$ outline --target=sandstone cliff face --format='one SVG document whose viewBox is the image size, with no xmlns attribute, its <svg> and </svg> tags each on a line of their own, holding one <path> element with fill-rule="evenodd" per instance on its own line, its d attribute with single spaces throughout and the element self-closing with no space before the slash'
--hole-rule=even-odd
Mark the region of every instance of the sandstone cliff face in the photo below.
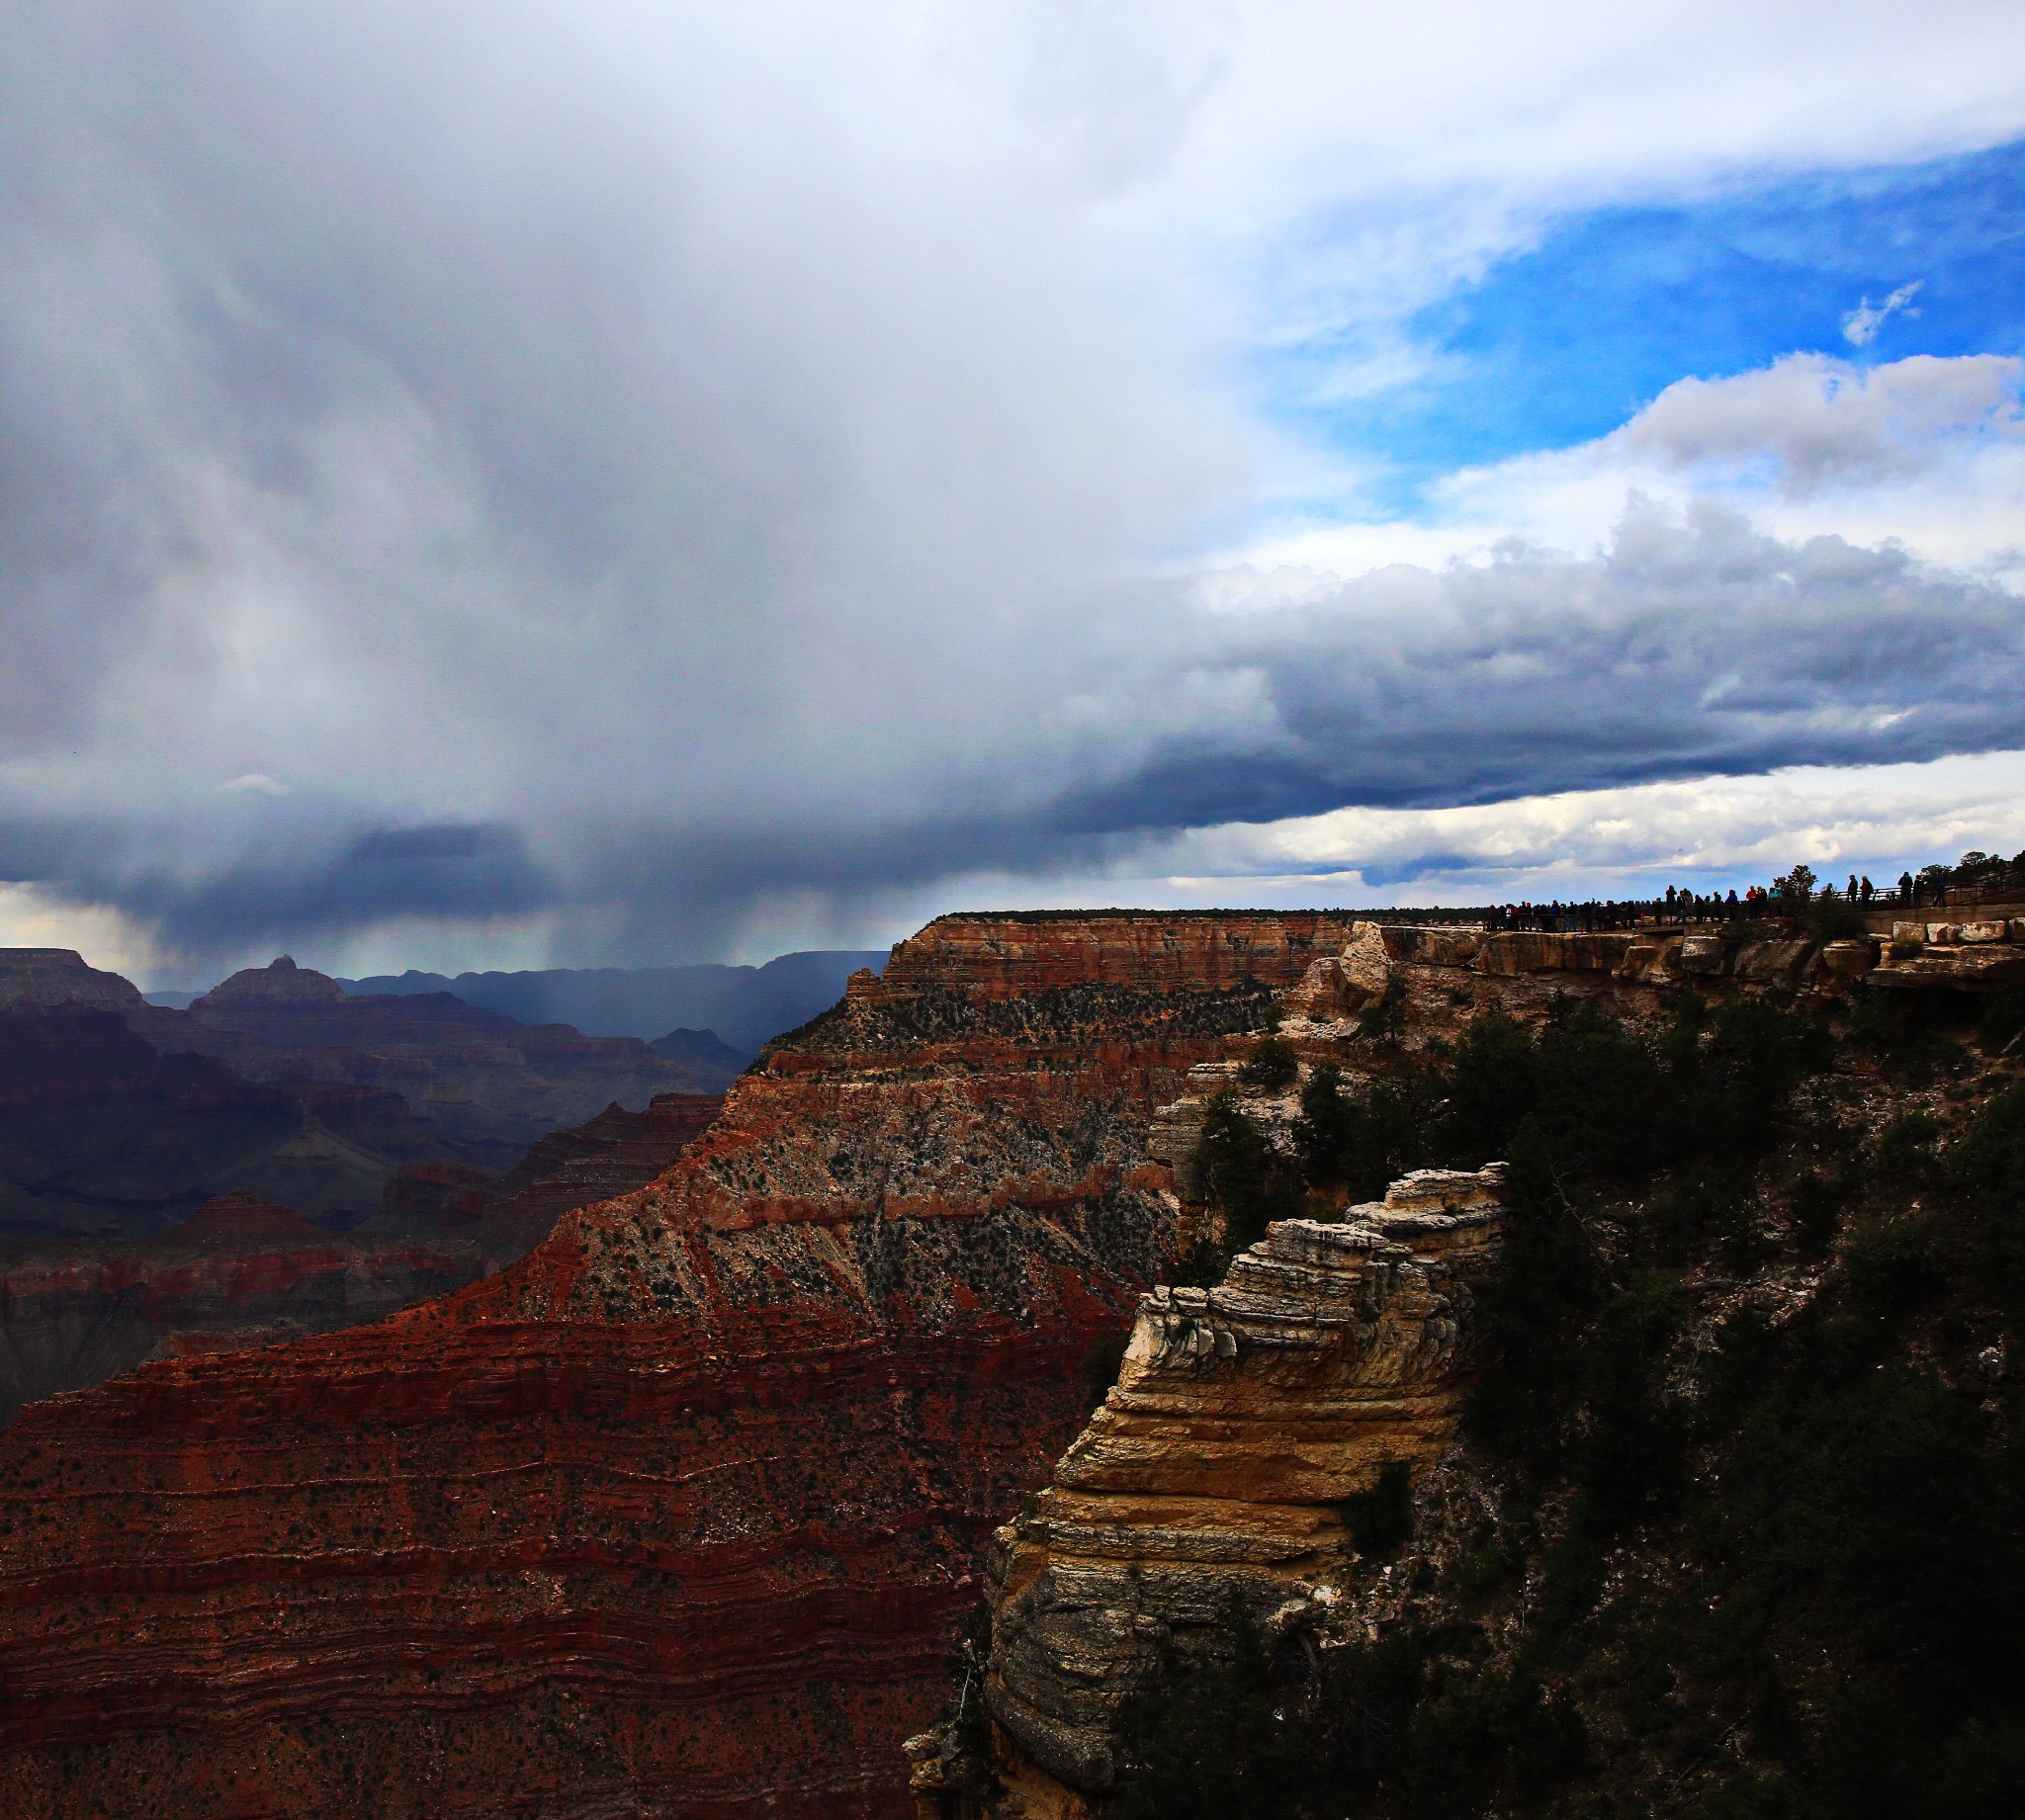
<svg viewBox="0 0 2025 1820">
<path fill-rule="evenodd" d="M 1175 1246 L 1171 1176 L 1144 1149 L 1149 1116 L 1307 968 L 1327 918 L 945 918 L 737 1084 L 716 1124 L 650 1187 L 567 1216 L 540 1250 L 505 1274 L 363 1330 L 255 1351 L 168 1359 L 24 1416 L 0 1446 L 0 1668 L 11 1694 L 0 1727 L 0 1806 L 42 1813 L 369 1815 L 904 1814 L 910 1805 L 896 1742 L 939 1704 L 950 1620 L 974 1597 L 976 1548 L 1074 1434 L 1085 1406 L 1075 1366 L 1090 1339 L 1119 1324 Z"/>
<path fill-rule="evenodd" d="M 1370 1488 L 1387 1461 L 1424 1470 L 1449 1448 L 1473 1358 L 1472 1290 L 1494 1252 L 1500 1172 L 1418 1171 L 1336 1223 L 1277 1223 L 1213 1290 L 1158 1287 L 1143 1298 L 1118 1380 L 1029 1511 L 999 1533 L 990 1570 L 991 1649 L 981 1690 L 1006 1745 L 1000 1767 L 1012 1789 L 993 1811 L 1003 1817 L 1074 1814 L 1117 1779 L 1112 1723 L 1121 1703 L 1157 1680 L 1169 1659 L 1213 1634 L 1235 1598 L 1259 1622 L 1286 1624 L 1330 1603 L 1357 1561 L 1343 1501 Z M 923 1813 L 944 1811 L 946 1742 L 925 1736 L 910 1745 Z"/>
</svg>

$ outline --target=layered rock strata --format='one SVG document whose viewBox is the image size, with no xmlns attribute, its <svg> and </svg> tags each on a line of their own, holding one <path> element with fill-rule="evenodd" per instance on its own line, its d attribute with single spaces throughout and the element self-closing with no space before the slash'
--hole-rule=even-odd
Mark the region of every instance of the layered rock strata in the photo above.
<svg viewBox="0 0 2025 1820">
<path fill-rule="evenodd" d="M 374 1319 L 476 1279 L 484 1269 L 479 1251 L 471 1244 L 393 1237 L 377 1243 L 334 1235 L 303 1221 L 289 1209 L 242 1190 L 212 1201 L 181 1225 L 151 1240 L 30 1255 L 0 1269 L 0 1423 L 11 1422 L 24 1402 L 92 1386 L 150 1357 L 273 1343 Z"/>
<path fill-rule="evenodd" d="M 0 949 L 0 1007 L 20 1003 L 44 1006 L 78 1004 L 123 1015 L 146 1008 L 140 991 L 121 975 L 89 967 L 75 950 L 39 948 Z"/>
<path fill-rule="evenodd" d="M 988 1573 L 992 1646 L 981 1689 L 1004 1745 L 1001 1767 L 1012 1790 L 995 1811 L 1004 1816 L 1077 1813 L 1118 1777 L 1113 1725 L 1119 1706 L 1225 1624 L 1234 1600 L 1259 1622 L 1286 1624 L 1331 1602 L 1358 1565 L 1343 1504 L 1371 1486 L 1387 1461 L 1424 1469 L 1449 1448 L 1473 1360 L 1473 1289 L 1495 1253 L 1502 1168 L 1473 1172 L 1419 1170 L 1337 1222 L 1283 1221 L 1236 1260 L 1217 1289 L 1157 1288 L 1143 1297 L 1118 1380 L 1031 1508 L 999 1533 Z M 924 1814 L 945 1812 L 946 1742 L 926 1736 L 913 1743 L 916 1791 Z"/>
<path fill-rule="evenodd" d="M 896 1815 L 910 1810 L 897 1742 L 939 1704 L 953 1617 L 974 1600 L 976 1550 L 1082 1425 L 1081 1356 L 1094 1337 L 1115 1331 L 1176 1245 L 1171 1173 L 1144 1149 L 1150 1113 L 1266 1012 L 1342 925 L 1320 916 L 944 918 L 738 1083 L 715 1125 L 651 1186 L 564 1217 L 547 1243 L 509 1272 L 371 1327 L 265 1350 L 156 1361 L 86 1394 L 30 1409 L 0 1446 L 0 1808 L 61 1816 L 114 1812 L 325 1815 Z"/>
<path fill-rule="evenodd" d="M 2025 985 L 2025 916 L 2005 919 L 1894 922 L 1890 941 L 1869 976 L 1874 984 L 1904 988 L 1940 987 L 1974 991 L 1997 991 Z"/>
<path fill-rule="evenodd" d="M 0 1426 L 30 1401 L 91 1387 L 145 1360 L 184 1352 L 267 1344 L 371 1322 L 500 1269 L 533 1249 L 566 1211 L 641 1186 L 666 1169 L 721 1108 L 721 1095 L 665 1095 L 638 1113 L 614 1105 L 582 1127 L 551 1133 L 505 1175 L 434 1163 L 405 1165 L 367 1223 L 345 1235 L 308 1223 L 287 1207 L 242 1189 L 211 1200 L 181 1224 L 140 1240 L 42 1239 L 0 1264 Z"/>
</svg>

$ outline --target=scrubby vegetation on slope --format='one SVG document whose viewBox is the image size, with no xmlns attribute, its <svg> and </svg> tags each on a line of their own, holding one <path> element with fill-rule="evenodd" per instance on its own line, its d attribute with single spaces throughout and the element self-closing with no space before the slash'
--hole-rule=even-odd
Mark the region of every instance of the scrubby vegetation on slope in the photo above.
<svg viewBox="0 0 2025 1820">
<path fill-rule="evenodd" d="M 2022 1398 L 2011 1363 L 2025 1331 L 2025 1088 L 1992 1060 L 2024 1021 L 2016 1004 L 1988 1004 L 1974 1050 L 1932 1017 L 1864 1005 L 1836 1025 L 1759 1000 L 1688 997 L 1667 1025 L 1634 1029 L 1594 1003 L 1568 1005 L 1538 1031 L 1486 1016 L 1449 1053 L 1385 1067 L 1352 1091 L 1326 1067 L 1309 1075 L 1292 1147 L 1277 1148 L 1226 1098 L 1205 1127 L 1203 1185 L 1239 1243 L 1313 1187 L 1361 1199 L 1406 1168 L 1509 1156 L 1508 1245 L 1488 1308 L 1500 1359 L 1473 1392 L 1463 1455 L 1414 1499 L 1418 1531 L 1381 1570 L 1399 1588 L 1373 1640 L 1323 1649 L 1299 1634 L 1275 1645 L 1233 1616 L 1223 1662 L 1186 1669 L 1123 1715 L 1135 1777 L 1114 1803 L 1119 1815 L 1689 1814 L 1723 1820 L 1921 1814 L 1990 1820 L 2025 1808 L 2025 1464 L 2015 1442 Z"/>
</svg>

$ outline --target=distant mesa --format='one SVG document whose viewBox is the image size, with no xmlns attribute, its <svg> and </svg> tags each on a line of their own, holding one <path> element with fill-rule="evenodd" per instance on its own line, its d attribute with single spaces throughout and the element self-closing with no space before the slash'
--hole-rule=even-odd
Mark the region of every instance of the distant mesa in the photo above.
<svg viewBox="0 0 2025 1820">
<path fill-rule="evenodd" d="M 886 951 L 796 951 L 758 966 L 708 963 L 668 967 L 563 969 L 448 975 L 415 971 L 338 982 L 350 996 L 452 994 L 470 1003 L 533 1025 L 564 1022 L 591 1037 L 633 1037 L 652 1042 L 677 1030 L 711 1031 L 730 1048 L 742 1068 L 772 1037 L 800 1026 L 837 1002 L 850 973 L 867 966 L 877 972 L 889 959 Z"/>
<path fill-rule="evenodd" d="M 234 1256 L 308 1248 L 329 1243 L 330 1231 L 302 1218 L 292 1208 L 243 1188 L 214 1197 L 198 1208 L 191 1218 L 161 1235 L 154 1244 L 179 1251 Z"/>
<path fill-rule="evenodd" d="M 717 1090 L 729 1085 L 742 1071 L 747 1059 L 711 1029 L 676 1028 L 646 1044 L 651 1053 L 688 1069 L 708 1090 Z"/>
<path fill-rule="evenodd" d="M 0 948 L 0 1006 L 21 1002 L 50 1007 L 73 1002 L 122 1014 L 141 1008 L 144 1001 L 138 990 L 121 975 L 91 968 L 75 950 L 52 948 Z"/>
<path fill-rule="evenodd" d="M 193 1000 L 191 1009 L 216 1009 L 241 1006 L 325 1004 L 342 1002 L 347 996 L 335 980 L 314 970 L 300 968 L 291 956 L 282 955 L 265 968 L 240 970 L 204 996 Z"/>
</svg>

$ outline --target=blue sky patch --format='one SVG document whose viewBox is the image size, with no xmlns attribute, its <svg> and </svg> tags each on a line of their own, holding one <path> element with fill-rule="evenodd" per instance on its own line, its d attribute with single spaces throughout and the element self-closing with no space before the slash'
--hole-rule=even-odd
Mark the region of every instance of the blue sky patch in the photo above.
<svg viewBox="0 0 2025 1820">
<path fill-rule="evenodd" d="M 1265 376 L 1273 413 L 1343 453 L 1375 458 L 1393 477 L 1373 506 L 1410 513 L 1426 481 L 1457 468 L 1584 442 L 1611 432 L 1677 379 L 1735 376 L 1804 350 L 1872 364 L 1924 354 L 2015 353 L 2025 346 L 2025 140 L 1980 154 L 1788 180 L 1688 205 L 1602 209 L 1553 221 L 1539 242 L 1410 319 L 1411 339 L 1438 354 L 1434 378 L 1347 403 L 1314 404 L 1341 348 L 1315 341 L 1274 357 Z M 1845 325 L 1867 302 L 1876 315 L 1856 342 Z"/>
</svg>

